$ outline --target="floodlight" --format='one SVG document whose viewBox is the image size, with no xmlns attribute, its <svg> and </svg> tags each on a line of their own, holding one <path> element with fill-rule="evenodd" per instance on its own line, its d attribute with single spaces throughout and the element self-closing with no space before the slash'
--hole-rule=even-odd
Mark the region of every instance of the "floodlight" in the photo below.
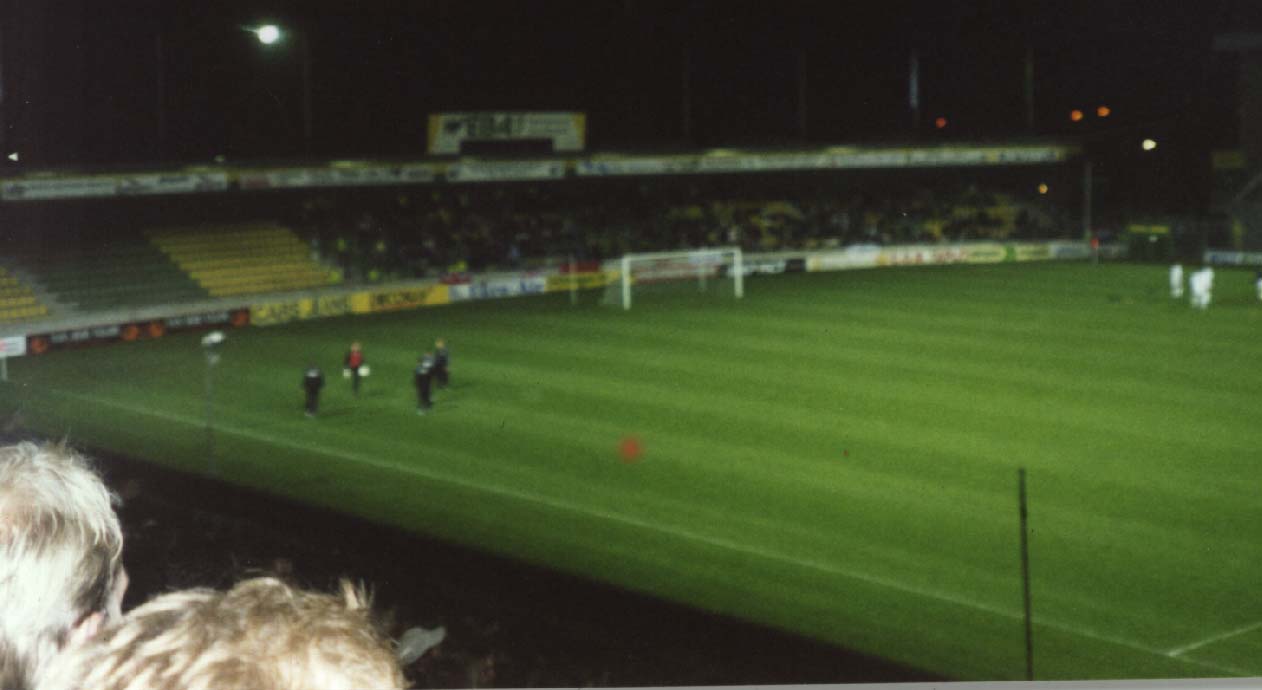
<svg viewBox="0 0 1262 690">
<path fill-rule="evenodd" d="M 254 31 L 259 41 L 265 45 L 272 45 L 279 41 L 281 37 L 281 31 L 278 26 L 271 24 L 268 24 L 257 27 Z"/>
<path fill-rule="evenodd" d="M 1150 138 L 1145 138 L 1141 144 L 1141 148 L 1145 151 L 1151 151 L 1157 148 L 1157 142 Z"/>
</svg>

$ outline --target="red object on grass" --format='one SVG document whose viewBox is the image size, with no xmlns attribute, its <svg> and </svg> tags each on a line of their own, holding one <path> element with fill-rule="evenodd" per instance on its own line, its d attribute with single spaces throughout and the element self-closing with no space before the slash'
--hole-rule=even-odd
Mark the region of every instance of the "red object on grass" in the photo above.
<svg viewBox="0 0 1262 690">
<path fill-rule="evenodd" d="M 638 438 L 634 436 L 623 437 L 619 445 L 619 453 L 624 463 L 629 463 L 637 461 L 643 450 L 642 445 Z"/>
</svg>

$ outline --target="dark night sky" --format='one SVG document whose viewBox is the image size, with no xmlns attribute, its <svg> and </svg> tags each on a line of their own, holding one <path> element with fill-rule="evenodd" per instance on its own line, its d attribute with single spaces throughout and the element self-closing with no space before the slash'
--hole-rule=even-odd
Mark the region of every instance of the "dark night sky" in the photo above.
<svg viewBox="0 0 1262 690">
<path fill-rule="evenodd" d="M 26 166 L 197 161 L 221 154 L 233 159 L 293 157 L 302 154 L 301 63 L 298 43 L 266 49 L 240 27 L 268 20 L 299 27 L 310 42 L 316 156 L 416 156 L 424 153 L 426 113 L 462 109 L 547 109 L 587 111 L 592 147 L 770 144 L 798 142 L 798 66 L 805 67 L 808 142 L 895 141 L 913 137 L 982 139 L 1024 136 L 1023 58 L 1033 48 L 1038 136 L 1096 132 L 1119 137 L 1151 131 L 1202 151 L 1234 142 L 1234 58 L 1209 51 L 1213 34 L 1234 28 L 1247 2 L 1138 1 L 1037 3 L 991 0 L 962 3 L 864 2 L 748 2 L 640 0 L 493 2 L 439 0 L 334 2 L 266 0 L 0 0 L 5 151 L 19 150 Z M 921 56 L 923 121 L 945 115 L 948 129 L 913 132 L 907 104 L 908 55 L 914 48 Z M 685 139 L 680 112 L 685 61 L 691 66 L 692 136 Z M 1092 113 L 1099 103 L 1114 109 L 1110 120 L 1071 125 L 1067 111 L 1078 106 Z M 159 137 L 159 73 L 163 74 L 165 141 Z"/>
</svg>

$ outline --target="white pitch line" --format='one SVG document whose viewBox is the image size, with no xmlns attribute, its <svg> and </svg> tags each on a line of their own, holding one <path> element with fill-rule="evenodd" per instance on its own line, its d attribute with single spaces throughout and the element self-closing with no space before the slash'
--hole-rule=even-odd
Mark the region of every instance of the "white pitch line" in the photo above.
<svg viewBox="0 0 1262 690">
<path fill-rule="evenodd" d="M 470 481 L 464 478 L 348 452 L 331 450 L 252 430 L 217 424 L 216 431 L 303 451 L 418 476 L 468 489 L 506 496 L 519 500 L 669 535 L 673 537 L 811 569 L 920 597 L 980 611 L 1015 621 L 1024 620 L 1021 613 L 954 595 L 916 587 L 877 576 L 846 570 L 830 564 L 769 551 L 671 526 L 647 522 L 626 515 L 600 510 L 510 488 Z M 1111 644 L 1155 656 L 1168 657 L 1186 664 L 1236 675 L 1249 675 L 1236 668 L 1164 651 L 1130 640 L 1101 633 L 1079 626 L 1034 616 L 1034 624 L 1077 636 Z M 193 426 L 204 426 L 203 420 L 88 395 L 52 390 L 57 395 Z"/>
<path fill-rule="evenodd" d="M 1179 647 L 1173 649 L 1167 652 L 1167 656 L 1178 657 L 1186 653 L 1213 643 L 1221 641 L 1247 633 L 1262 627 L 1262 621 L 1259 621 L 1246 625 Z"/>
</svg>

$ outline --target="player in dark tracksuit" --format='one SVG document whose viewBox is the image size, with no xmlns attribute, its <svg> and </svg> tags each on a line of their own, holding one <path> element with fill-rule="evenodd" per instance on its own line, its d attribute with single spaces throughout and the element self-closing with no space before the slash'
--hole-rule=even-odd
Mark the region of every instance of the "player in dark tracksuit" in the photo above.
<svg viewBox="0 0 1262 690">
<path fill-rule="evenodd" d="M 435 362 L 433 355 L 427 352 L 423 357 L 419 358 L 414 373 L 414 384 L 416 388 L 418 401 L 417 408 L 417 415 L 423 415 L 432 406 L 430 394 L 431 379 L 433 375 Z"/>
<path fill-rule="evenodd" d="M 446 388 L 449 378 L 448 370 L 449 358 L 448 350 L 446 344 L 445 339 L 440 338 L 435 341 L 434 366 L 434 376 L 438 388 Z"/>
<path fill-rule="evenodd" d="M 322 372 L 316 365 L 311 364 L 303 375 L 302 387 L 305 391 L 306 395 L 306 415 L 313 418 L 318 410 L 319 398 L 320 392 L 324 384 L 324 380 Z"/>
<path fill-rule="evenodd" d="M 358 396 L 361 378 L 361 369 L 364 365 L 365 361 L 360 344 L 354 341 L 344 359 L 344 369 L 350 373 L 352 384 L 352 388 L 355 395 Z"/>
</svg>

